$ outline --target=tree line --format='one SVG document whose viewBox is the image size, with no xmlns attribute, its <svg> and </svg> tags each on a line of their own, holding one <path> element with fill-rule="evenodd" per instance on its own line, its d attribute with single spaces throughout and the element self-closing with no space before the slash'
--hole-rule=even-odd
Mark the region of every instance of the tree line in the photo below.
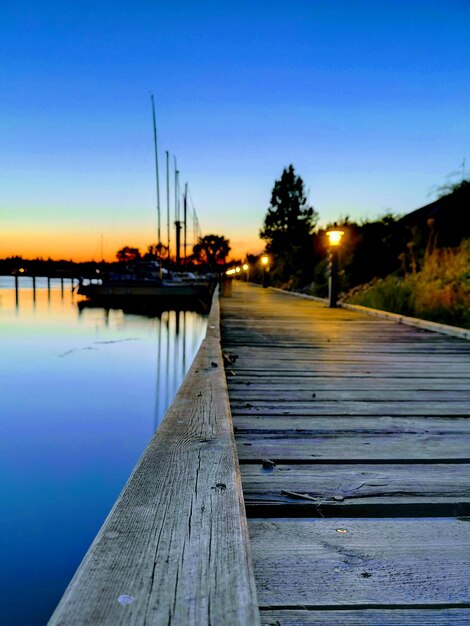
<svg viewBox="0 0 470 626">
<path fill-rule="evenodd" d="M 470 237 L 470 181 L 464 179 L 458 184 L 441 189 L 440 199 L 426 207 L 403 217 L 389 213 L 377 220 L 352 221 L 347 217 L 338 221 L 337 226 L 345 232 L 340 250 L 340 274 L 341 290 L 346 291 L 372 280 L 393 274 L 404 276 L 419 270 L 431 249 L 448 246 L 458 246 L 463 238 Z M 283 170 L 281 177 L 275 181 L 260 236 L 266 243 L 265 249 L 270 257 L 270 283 L 289 290 L 302 290 L 313 295 L 325 296 L 327 292 L 327 242 L 326 231 L 332 224 L 323 229 L 316 229 L 320 216 L 306 197 L 304 182 L 291 164 Z"/>
<path fill-rule="evenodd" d="M 230 241 L 221 235 L 209 234 L 199 238 L 197 243 L 193 247 L 191 254 L 181 260 L 179 267 L 177 268 L 176 259 L 169 256 L 168 251 L 168 247 L 161 243 L 148 245 L 146 252 L 142 254 L 139 248 L 126 246 L 117 251 L 116 256 L 118 262 L 123 264 L 134 263 L 140 261 L 156 261 L 164 265 L 170 269 L 193 269 L 197 268 L 201 270 L 215 272 L 224 270 L 226 265 L 227 258 L 230 251 Z"/>
</svg>

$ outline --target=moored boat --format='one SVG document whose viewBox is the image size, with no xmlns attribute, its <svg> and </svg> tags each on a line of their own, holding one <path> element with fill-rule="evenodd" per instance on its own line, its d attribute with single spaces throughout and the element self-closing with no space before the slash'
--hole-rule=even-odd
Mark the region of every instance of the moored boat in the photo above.
<svg viewBox="0 0 470 626">
<path fill-rule="evenodd" d="M 188 301 L 192 299 L 197 300 L 209 301 L 212 295 L 216 280 L 211 276 L 200 276 L 190 273 L 170 273 L 165 270 L 160 279 L 159 274 L 159 269 L 156 263 L 138 263 L 133 266 L 127 268 L 121 273 L 111 273 L 98 281 L 85 283 L 81 280 L 78 289 L 78 294 L 83 295 L 92 300 L 104 300 L 111 301 L 131 299 L 140 301 L 146 299 L 150 302 L 157 300 L 167 300 L 171 301 L 180 300 Z"/>
</svg>

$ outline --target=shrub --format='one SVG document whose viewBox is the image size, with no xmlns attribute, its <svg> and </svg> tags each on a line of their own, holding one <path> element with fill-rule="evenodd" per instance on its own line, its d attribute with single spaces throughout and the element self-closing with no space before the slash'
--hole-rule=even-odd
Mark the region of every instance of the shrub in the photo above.
<svg viewBox="0 0 470 626">
<path fill-rule="evenodd" d="M 352 303 L 397 313 L 470 328 L 470 240 L 465 240 L 458 248 L 434 249 L 426 254 L 420 271 L 401 278 L 390 276 L 384 279 L 375 280 L 348 293 L 344 300 Z"/>
</svg>

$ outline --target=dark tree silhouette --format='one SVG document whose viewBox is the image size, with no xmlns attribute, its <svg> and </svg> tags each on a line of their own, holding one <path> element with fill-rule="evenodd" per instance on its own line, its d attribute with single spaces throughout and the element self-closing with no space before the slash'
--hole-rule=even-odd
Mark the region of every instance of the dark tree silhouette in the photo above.
<svg viewBox="0 0 470 626">
<path fill-rule="evenodd" d="M 135 261 L 141 258 L 140 250 L 137 248 L 125 246 L 116 253 L 116 257 L 119 262 L 126 263 Z"/>
<path fill-rule="evenodd" d="M 144 260 L 158 260 L 162 258 L 166 260 L 168 253 L 168 247 L 163 244 L 161 242 L 157 244 L 152 244 L 148 245 L 147 250 L 143 257 Z"/>
<path fill-rule="evenodd" d="M 210 234 L 200 238 L 198 242 L 193 248 L 193 257 L 197 262 L 208 266 L 210 269 L 215 270 L 219 267 L 224 265 L 230 249 L 229 240 L 219 235 Z"/>
<path fill-rule="evenodd" d="M 312 240 L 312 233 L 319 216 L 309 204 L 305 195 L 303 179 L 295 173 L 292 163 L 288 168 L 283 170 L 280 180 L 276 180 L 272 192 L 270 206 L 265 217 L 264 226 L 260 231 L 260 237 L 266 241 L 266 251 L 274 256 L 274 268 L 273 277 L 276 282 L 284 283 L 287 281 L 293 288 L 306 283 L 313 277 L 314 261 L 314 252 Z"/>
</svg>

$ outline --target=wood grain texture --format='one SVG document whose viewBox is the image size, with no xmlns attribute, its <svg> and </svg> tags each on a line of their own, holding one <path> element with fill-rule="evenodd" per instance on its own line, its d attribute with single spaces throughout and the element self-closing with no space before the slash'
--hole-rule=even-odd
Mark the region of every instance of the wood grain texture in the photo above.
<svg viewBox="0 0 470 626">
<path fill-rule="evenodd" d="M 265 403 L 267 396 L 279 403 L 285 404 L 306 405 L 313 409 L 319 403 L 325 402 L 372 403 L 376 402 L 385 403 L 404 403 L 415 408 L 417 403 L 430 403 L 434 406 L 440 406 L 436 403 L 465 403 L 468 410 L 470 399 L 470 390 L 466 389 L 458 390 L 443 389 L 439 390 L 433 389 L 420 390 L 410 389 L 373 389 L 362 390 L 354 389 L 346 390 L 337 388 L 328 392 L 322 390 L 312 391 L 310 384 L 302 388 L 286 389 L 272 388 L 268 390 L 251 386 L 247 389 L 231 388 L 230 393 L 231 406 L 238 406 L 243 408 L 246 403 Z"/>
<path fill-rule="evenodd" d="M 240 460 L 253 460 L 267 458 L 277 459 L 306 460 L 327 458 L 338 461 L 379 459 L 397 461 L 406 459 L 411 463 L 421 459 L 470 459 L 470 419 L 461 417 L 383 416 L 361 416 L 347 417 L 343 415 L 321 416 L 311 417 L 281 414 L 234 415 L 234 423 Z"/>
<path fill-rule="evenodd" d="M 261 464 L 245 464 L 240 467 L 246 504 L 284 504 L 294 502 L 299 505 L 309 505 L 311 501 L 290 496 L 287 492 L 306 494 L 320 503 L 332 503 L 339 507 L 349 506 L 356 503 L 373 505 L 388 502 L 424 502 L 430 503 L 438 501 L 457 502 L 470 501 L 470 480 L 467 466 L 460 464 L 434 464 L 423 466 L 418 464 L 376 465 L 372 466 L 356 465 L 277 465 L 271 468 L 266 468 Z"/>
<path fill-rule="evenodd" d="M 330 610 L 326 611 L 314 610 L 261 610 L 261 626 L 468 626 L 470 622 L 470 609 L 444 609 L 440 610 L 432 609 L 395 609 L 391 610 L 375 609 L 360 610 Z"/>
<path fill-rule="evenodd" d="M 246 392 L 247 396 L 251 393 L 268 392 L 265 397 L 274 391 L 281 393 L 285 391 L 316 392 L 327 392 L 330 397 L 333 392 L 338 392 L 351 390 L 357 393 L 370 390 L 378 392 L 382 391 L 413 392 L 429 391 L 434 392 L 441 391 L 445 392 L 460 391 L 467 392 L 470 384 L 460 377 L 454 378 L 438 378 L 390 377 L 379 379 L 371 377 L 362 377 L 344 376 L 339 379 L 334 377 L 308 376 L 300 378 L 294 377 L 288 378 L 282 375 L 274 376 L 274 375 L 261 379 L 238 375 L 234 377 L 229 376 L 227 381 L 230 395 L 234 392 Z"/>
<path fill-rule="evenodd" d="M 200 626 L 212 624 L 257 625 L 259 621 L 244 508 L 220 348 L 218 299 L 214 298 L 206 337 L 188 374 L 161 426 L 146 450 L 68 588 L 50 621 L 51 625 L 99 624 Z"/>
<path fill-rule="evenodd" d="M 313 435 L 298 433 L 296 437 L 291 431 L 284 435 L 276 433 L 250 434 L 237 434 L 237 447 L 240 460 L 254 460 L 268 458 L 275 460 L 306 460 L 310 459 L 336 461 L 395 461 L 406 460 L 410 462 L 431 459 L 442 462 L 450 459 L 470 461 L 470 435 L 448 434 L 444 437 L 439 434 L 417 434 L 413 433 L 393 434 L 380 434 L 361 432 L 354 434 L 335 433 L 333 429 L 330 433 Z"/>
<path fill-rule="evenodd" d="M 304 606 L 315 608 L 340 606 L 389 605 L 466 605 L 469 609 L 470 579 L 467 574 L 470 566 L 470 522 L 456 519 L 346 519 L 337 520 L 327 519 L 305 520 L 249 520 L 249 525 L 260 607 Z"/>
<path fill-rule="evenodd" d="M 470 419 L 462 416 L 443 416 L 431 417 L 419 416 L 361 415 L 349 416 L 337 415 L 327 416 L 321 415 L 317 416 L 277 415 L 257 414 L 253 415 L 239 415 L 234 417 L 235 431 L 240 435 L 250 433 L 273 433 L 286 434 L 291 431 L 294 437 L 299 434 L 351 434 L 360 433 L 383 434 L 439 434 L 444 436 L 448 434 L 460 434 L 464 436 L 470 434 Z"/>
<path fill-rule="evenodd" d="M 448 401 L 436 402 L 431 399 L 427 402 L 386 401 L 378 402 L 372 399 L 368 401 L 317 401 L 313 400 L 307 403 L 293 402 L 284 402 L 273 398 L 272 402 L 268 400 L 263 401 L 253 400 L 248 407 L 247 402 L 234 400 L 231 404 L 233 415 L 252 415 L 257 413 L 274 416 L 283 414 L 312 416 L 319 415 L 347 415 L 351 416 L 358 415 L 407 415 L 440 416 L 449 415 L 469 417 L 469 402 L 461 402 L 456 400 L 452 403 Z"/>
</svg>

